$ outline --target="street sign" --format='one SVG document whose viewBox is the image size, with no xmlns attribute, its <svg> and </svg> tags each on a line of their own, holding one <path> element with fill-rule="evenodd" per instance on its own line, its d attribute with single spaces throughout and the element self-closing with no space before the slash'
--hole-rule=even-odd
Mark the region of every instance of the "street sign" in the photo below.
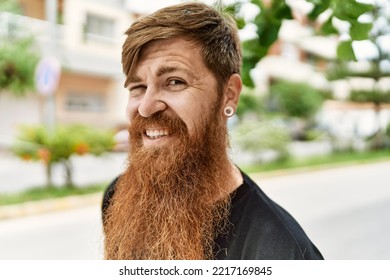
<svg viewBox="0 0 390 280">
<path fill-rule="evenodd" d="M 41 59 L 38 64 L 35 70 L 35 83 L 37 91 L 41 94 L 45 96 L 52 95 L 57 88 L 61 72 L 61 66 L 59 61 L 55 57 L 47 56 Z"/>
</svg>

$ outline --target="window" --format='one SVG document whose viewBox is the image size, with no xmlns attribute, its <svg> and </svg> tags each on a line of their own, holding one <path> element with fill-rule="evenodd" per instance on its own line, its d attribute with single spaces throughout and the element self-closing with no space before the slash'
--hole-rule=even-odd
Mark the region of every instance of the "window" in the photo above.
<svg viewBox="0 0 390 280">
<path fill-rule="evenodd" d="M 67 95 L 65 105 L 65 109 L 70 112 L 104 112 L 105 110 L 105 101 L 103 95 L 96 93 L 72 93 Z"/>
<path fill-rule="evenodd" d="M 100 36 L 105 37 L 112 38 L 114 33 L 114 20 L 112 19 L 97 15 L 91 14 L 87 14 L 86 23 L 86 33 Z"/>
</svg>

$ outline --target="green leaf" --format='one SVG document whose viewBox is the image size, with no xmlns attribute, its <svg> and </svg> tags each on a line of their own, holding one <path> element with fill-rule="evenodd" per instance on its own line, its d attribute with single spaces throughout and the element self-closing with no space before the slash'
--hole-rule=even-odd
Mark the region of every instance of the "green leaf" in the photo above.
<svg viewBox="0 0 390 280">
<path fill-rule="evenodd" d="M 263 1 L 259 0 L 252 0 L 249 2 L 257 6 L 261 9 L 262 9 L 264 8 Z"/>
<path fill-rule="evenodd" d="M 223 7 L 223 12 L 233 17 L 236 22 L 238 29 L 242 29 L 245 27 L 246 23 L 243 17 L 239 16 L 239 12 L 241 7 L 241 3 L 233 3 L 233 4 Z"/>
<path fill-rule="evenodd" d="M 235 17 L 235 19 L 237 26 L 238 29 L 243 29 L 245 27 L 246 23 L 244 19 L 239 17 Z"/>
<path fill-rule="evenodd" d="M 257 27 L 257 31 L 256 32 L 258 36 L 260 45 L 264 47 L 269 47 L 277 40 L 280 27 L 281 27 L 281 20 L 279 20 L 270 16 L 269 14 L 262 13 L 255 19 L 255 23 Z"/>
<path fill-rule="evenodd" d="M 329 8 L 330 4 L 330 0 L 307 0 L 307 2 L 314 4 L 314 7 L 312 11 L 308 14 L 308 18 L 311 20 L 313 20 L 317 19 L 317 17 Z"/>
<path fill-rule="evenodd" d="M 244 41 L 240 44 L 242 44 L 243 53 L 243 57 L 247 59 L 252 59 L 256 60 L 260 59 L 259 50 L 260 52 L 260 47 L 259 42 L 257 38 L 253 39 L 252 39 Z"/>
<path fill-rule="evenodd" d="M 244 85 L 248 87 L 253 88 L 254 86 L 254 84 L 250 75 L 250 71 L 256 66 L 256 62 L 255 64 L 254 61 L 248 61 L 245 59 L 244 58 L 241 73 L 241 77 Z"/>
<path fill-rule="evenodd" d="M 340 60 L 355 61 L 356 61 L 356 57 L 352 46 L 352 42 L 351 40 L 349 41 L 344 41 L 340 42 L 337 48 L 337 55 Z"/>
<path fill-rule="evenodd" d="M 364 40 L 368 39 L 369 35 L 369 31 L 370 32 L 372 28 L 372 24 L 370 23 L 362 23 L 356 22 L 352 24 L 350 30 L 350 35 L 353 41 L 354 40 Z"/>
<path fill-rule="evenodd" d="M 254 38 L 256 39 L 253 39 L 242 42 L 243 58 L 243 62 L 241 74 L 244 85 L 245 85 L 252 88 L 254 85 L 252 80 L 250 76 L 250 71 L 254 68 L 261 58 L 265 56 L 266 55 L 268 51 L 268 47 L 261 46 L 258 38 Z"/>
<path fill-rule="evenodd" d="M 239 4 L 237 3 L 233 3 L 233 4 L 225 6 L 223 9 L 224 12 L 232 15 L 236 15 L 238 11 L 238 8 Z"/>
<path fill-rule="evenodd" d="M 321 32 L 326 35 L 334 34 L 338 34 L 338 30 L 334 27 L 332 22 L 333 16 L 331 16 L 321 27 Z"/>
<path fill-rule="evenodd" d="M 286 3 L 284 0 L 275 0 L 272 2 L 272 6 L 270 10 L 271 11 L 274 18 L 279 19 L 291 19 L 293 18 L 291 9 Z"/>
<path fill-rule="evenodd" d="M 349 0 L 351 1 L 347 1 L 347 8 L 349 12 L 350 15 L 355 17 L 357 18 L 373 9 L 373 6 L 374 5 L 361 3 L 354 0 Z"/>
<path fill-rule="evenodd" d="M 337 18 L 351 22 L 352 21 L 357 21 L 358 19 L 361 15 L 370 11 L 373 9 L 373 6 L 369 4 L 365 4 L 357 2 L 354 0 L 334 0 L 332 3 L 334 14 Z"/>
</svg>

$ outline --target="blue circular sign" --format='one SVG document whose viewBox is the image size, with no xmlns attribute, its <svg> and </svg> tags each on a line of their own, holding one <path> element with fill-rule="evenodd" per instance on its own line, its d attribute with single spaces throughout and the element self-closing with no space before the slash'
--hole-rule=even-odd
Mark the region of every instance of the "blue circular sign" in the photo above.
<svg viewBox="0 0 390 280">
<path fill-rule="evenodd" d="M 35 83 L 37 91 L 43 95 L 47 96 L 53 94 L 57 88 L 61 72 L 61 67 L 60 63 L 57 58 L 51 57 L 45 57 L 40 60 L 37 66 L 35 72 Z"/>
</svg>

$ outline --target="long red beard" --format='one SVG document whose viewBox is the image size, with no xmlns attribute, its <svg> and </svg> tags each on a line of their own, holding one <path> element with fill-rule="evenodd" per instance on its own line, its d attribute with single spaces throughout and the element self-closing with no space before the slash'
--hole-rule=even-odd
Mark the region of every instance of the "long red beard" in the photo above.
<svg viewBox="0 0 390 280">
<path fill-rule="evenodd" d="M 210 115 L 200 123 L 194 137 L 189 137 L 185 124 L 178 117 L 159 114 L 147 119 L 137 116 L 129 129 L 131 146 L 129 157 L 130 165 L 117 183 L 116 191 L 106 215 L 104 226 L 105 236 L 105 259 L 213 259 L 214 240 L 219 233 L 226 229 L 230 203 L 226 183 L 230 179 L 229 174 L 230 167 L 227 152 L 228 143 L 226 125 L 222 119 L 222 115 L 216 106 Z M 162 127 L 168 128 L 176 138 L 174 142 L 161 148 L 143 148 L 141 134 L 148 125 L 157 124 Z"/>
</svg>

